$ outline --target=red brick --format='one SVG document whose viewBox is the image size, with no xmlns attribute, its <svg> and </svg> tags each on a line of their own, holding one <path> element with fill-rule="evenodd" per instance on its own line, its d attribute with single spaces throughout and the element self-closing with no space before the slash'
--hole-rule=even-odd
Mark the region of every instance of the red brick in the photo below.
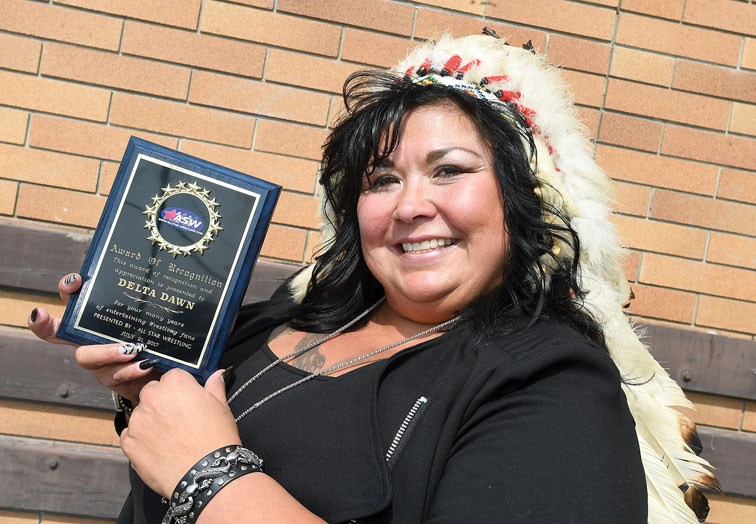
<svg viewBox="0 0 756 524">
<path fill-rule="evenodd" d="M 736 65 L 739 59 L 742 42 L 740 37 L 711 30 L 682 25 L 678 23 L 628 13 L 624 13 L 620 18 L 616 39 L 617 43 L 640 48 L 658 51 L 665 53 L 729 65 Z"/>
<path fill-rule="evenodd" d="M 756 105 L 750 105 L 738 103 L 733 103 L 732 111 L 729 128 L 731 132 L 751 135 L 752 136 L 756 136 Z"/>
<path fill-rule="evenodd" d="M 697 63 L 684 60 L 677 60 L 672 87 L 681 90 L 690 91 L 724 98 L 756 103 L 756 73 L 734 70 L 729 68 Z"/>
<path fill-rule="evenodd" d="M 291 261 L 299 263 L 303 262 L 304 254 L 307 238 L 307 230 L 300 229 L 271 224 L 261 249 L 261 256 L 275 259 Z"/>
<path fill-rule="evenodd" d="M 86 86 L 77 85 L 66 82 L 4 71 L 0 71 L 0 103 L 7 106 L 11 106 L 99 121 L 105 121 L 107 114 L 110 97 L 110 93 L 102 89 Z"/>
<path fill-rule="evenodd" d="M 37 513 L 0 510 L 0 521 L 4 524 L 39 524 L 39 514 Z"/>
<path fill-rule="evenodd" d="M 237 74 L 257 78 L 261 77 L 265 58 L 265 47 L 258 45 L 205 34 L 128 21 L 125 25 L 122 46 L 122 53 L 147 57 L 185 65 Z"/>
<path fill-rule="evenodd" d="M 265 80 L 300 87 L 305 87 L 340 94 L 345 80 L 351 73 L 363 69 L 363 67 L 345 62 L 328 59 L 316 56 L 276 49 L 269 49 L 265 73 Z"/>
<path fill-rule="evenodd" d="M 18 189 L 18 183 L 13 181 L 0 180 L 0 214 L 7 215 L 13 215 L 15 208 Z"/>
<path fill-rule="evenodd" d="M 45 524 L 113 524 L 113 520 L 107 520 L 95 519 L 80 517 L 69 517 L 61 515 L 55 515 L 48 512 L 44 512 L 44 520 Z"/>
<path fill-rule="evenodd" d="M 228 109 L 266 116 L 270 116 L 317 125 L 326 125 L 330 100 L 329 95 L 241 78 L 200 71 L 195 71 L 192 76 L 192 83 L 188 101 L 193 103 Z"/>
<path fill-rule="evenodd" d="M 209 0 L 203 6 L 201 18 L 201 31 L 205 32 L 287 48 L 296 49 L 322 55 L 337 56 L 341 37 L 341 30 L 338 26 L 277 13 Z"/>
<path fill-rule="evenodd" d="M 431 9 L 419 8 L 417 12 L 414 35 L 415 38 L 428 39 L 436 38 L 446 32 L 456 37 L 465 36 L 471 34 L 479 34 L 481 30 L 481 21 L 477 18 Z M 504 22 L 500 22 L 492 20 L 486 20 L 486 26 L 493 30 L 503 39 L 513 45 L 521 46 L 530 40 L 535 48 L 542 52 L 546 49 L 546 32 L 530 27 L 522 27 Z M 398 61 L 399 57 L 393 60 Z"/>
<path fill-rule="evenodd" d="M 751 334 L 756 332 L 756 304 L 753 303 L 708 296 L 700 296 L 696 320 L 696 325 L 705 326 L 738 332 Z"/>
<path fill-rule="evenodd" d="M 184 68 L 116 54 L 63 44 L 47 43 L 42 52 L 41 73 L 46 76 L 56 77 L 126 90 L 142 92 L 170 98 L 186 99 L 189 85 L 190 71 Z"/>
<path fill-rule="evenodd" d="M 663 88 L 610 78 L 605 103 L 606 108 L 629 113 L 705 127 L 723 130 L 727 127 L 730 103 L 726 101 L 704 96 L 678 92 Z"/>
<path fill-rule="evenodd" d="M 274 214 L 273 221 L 277 223 L 308 228 L 317 228 L 320 221 L 320 203 L 318 198 L 311 195 L 304 195 L 300 193 L 294 193 L 285 190 L 281 192 L 277 206 Z"/>
<path fill-rule="evenodd" d="M 603 101 L 606 82 L 604 75 L 598 75 L 566 70 L 562 72 L 562 76 L 569 85 L 574 96 L 575 103 L 595 107 L 601 107 Z"/>
<path fill-rule="evenodd" d="M 651 198 L 651 188 L 643 186 L 614 181 L 612 184 L 615 200 L 615 211 L 619 213 L 641 216 L 643 217 L 647 215 Z"/>
<path fill-rule="evenodd" d="M 215 145 L 192 141 L 183 140 L 180 147 L 182 151 L 268 181 L 281 185 L 285 189 L 313 194 L 318 171 L 318 163 L 314 161 L 248 150 Z"/>
<path fill-rule="evenodd" d="M 713 195 L 717 184 L 717 177 L 718 169 L 714 166 L 652 154 L 601 145 L 598 147 L 596 160 L 612 178 L 629 181 L 656 187 L 661 187 L 702 194 Z"/>
<path fill-rule="evenodd" d="M 280 185 L 287 189 L 312 194 L 315 188 L 318 164 L 314 161 L 242 149 L 184 140 L 181 145 L 181 150 L 188 153 L 210 161 L 215 162 L 250 175 L 267 180 Z"/>
<path fill-rule="evenodd" d="M 632 11 L 669 19 L 681 20 L 684 0 L 624 0 L 621 7 L 622 11 Z"/>
<path fill-rule="evenodd" d="M 437 7 L 463 12 L 480 16 L 484 16 L 485 9 L 489 2 L 485 0 L 417 0 L 418 3 L 425 4 Z"/>
<path fill-rule="evenodd" d="M 276 10 L 334 22 L 408 36 L 411 34 L 414 11 L 413 6 L 398 2 L 382 0 L 350 0 L 348 5 L 328 0 L 309 0 L 305 2 L 298 0 L 278 0 Z"/>
<path fill-rule="evenodd" d="M 746 234 L 756 236 L 756 206 L 749 205 L 662 190 L 657 190 L 654 195 L 651 217 L 705 228 Z"/>
<path fill-rule="evenodd" d="M 752 4 L 745 4 L 728 0 L 686 0 L 683 22 L 750 35 L 756 35 L 756 7 Z"/>
<path fill-rule="evenodd" d="M 723 169 L 721 173 L 717 192 L 717 196 L 720 198 L 745 202 L 756 204 L 756 173 L 752 172 L 740 171 Z"/>
<path fill-rule="evenodd" d="M 2 16 L 0 16 L 0 29 L 22 34 L 94 47 L 117 51 L 121 34 L 122 21 L 115 18 L 53 5 L 25 0 L 4 0 Z"/>
<path fill-rule="evenodd" d="M 22 184 L 20 188 L 16 213 L 20 217 L 71 225 L 93 228 L 97 225 L 105 200 L 103 197 L 72 191 L 26 184 Z M 39 204 L 44 201 L 44 205 Z"/>
<path fill-rule="evenodd" d="M 599 138 L 601 142 L 654 152 L 658 151 L 663 124 L 640 118 L 605 112 L 602 117 L 599 129 Z"/>
<path fill-rule="evenodd" d="M 728 298 L 744 300 L 752 300 L 756 294 L 756 272 L 749 270 L 687 260 L 679 258 L 645 253 L 643 259 L 640 275 L 640 281 L 644 283 L 691 291 Z"/>
<path fill-rule="evenodd" d="M 498 0 L 490 4 L 486 16 L 489 17 L 564 32 L 592 37 L 603 40 L 610 40 L 614 31 L 615 11 L 608 8 L 593 6 L 560 0 L 532 0 L 528 2 L 521 2 L 513 0 Z"/>
<path fill-rule="evenodd" d="M 98 194 L 105 196 L 109 195 L 111 189 L 119 168 L 120 163 L 103 161 L 101 166 L 100 177 L 98 183 Z"/>
<path fill-rule="evenodd" d="M 162 133 L 237 146 L 250 147 L 255 118 L 212 109 L 120 93 L 114 93 L 110 118 L 111 124 Z"/>
<path fill-rule="evenodd" d="M 756 38 L 746 38 L 743 53 L 741 65 L 743 68 L 752 69 L 756 69 Z"/>
<path fill-rule="evenodd" d="M 623 256 L 620 261 L 622 266 L 623 272 L 627 280 L 632 283 L 636 281 L 641 261 L 641 253 L 626 249 L 623 254 Z"/>
<path fill-rule="evenodd" d="M 23 144 L 25 140 L 29 118 L 29 113 L 13 109 L 0 107 L 0 142 L 6 142 L 18 144 Z"/>
<path fill-rule="evenodd" d="M 706 519 L 708 524 L 727 524 L 752 522 L 756 521 L 756 502 L 754 499 L 735 496 L 730 494 L 707 493 L 707 498 L 710 503 L 710 517 Z"/>
<path fill-rule="evenodd" d="M 392 66 L 407 55 L 417 44 L 406 39 L 347 27 L 344 31 L 344 38 L 341 55 L 342 60 L 386 68 Z"/>
<path fill-rule="evenodd" d="M 241 4 L 268 9 L 273 9 L 275 2 L 275 0 L 229 0 L 233 3 Z"/>
<path fill-rule="evenodd" d="M 737 267 L 748 268 L 756 270 L 756 257 L 753 256 L 756 251 L 756 239 L 751 237 L 713 232 L 711 236 L 708 250 L 707 261 L 715 263 L 729 265 Z"/>
<path fill-rule="evenodd" d="M 751 169 L 756 165 L 756 141 L 747 138 L 670 125 L 666 125 L 661 151 L 665 154 L 693 159 L 728 166 Z"/>
<path fill-rule="evenodd" d="M 321 160 L 321 148 L 328 134 L 328 130 L 301 125 L 273 121 L 261 120 L 258 124 L 255 134 L 254 150 L 294 156 L 316 160 Z"/>
<path fill-rule="evenodd" d="M 623 244 L 628 247 L 644 251 L 663 253 L 702 260 L 705 252 L 707 240 L 707 232 L 700 229 L 681 226 L 657 221 L 625 216 L 615 215 L 612 220 L 618 228 Z"/>
<path fill-rule="evenodd" d="M 579 121 L 583 123 L 588 128 L 588 136 L 591 141 L 595 141 L 597 137 L 600 117 L 600 112 L 598 109 L 582 107 L 583 106 L 576 106 Z"/>
<path fill-rule="evenodd" d="M 3 428 L 4 433 L 50 439 L 81 442 L 113 446 L 118 446 L 118 436 L 112 429 L 112 416 L 107 412 L 96 410 L 51 406 L 37 403 L 0 400 L 0 424 Z"/>
<path fill-rule="evenodd" d="M 56 3 L 69 5 L 112 14 L 123 17 L 132 18 L 190 29 L 197 29 L 201 0 L 181 0 L 179 4 L 174 0 L 130 0 L 126 2 L 119 0 L 56 0 Z"/>
<path fill-rule="evenodd" d="M 25 72 L 36 73 L 38 68 L 41 46 L 39 41 L 13 35 L 4 34 L 0 34 L 0 67 Z"/>
<path fill-rule="evenodd" d="M 686 392 L 686 396 L 695 404 L 695 412 L 693 418 L 693 423 L 732 429 L 739 429 L 743 411 L 744 400 L 734 398 L 690 392 Z"/>
<path fill-rule="evenodd" d="M 600 43 L 584 39 L 554 34 L 549 40 L 547 53 L 549 62 L 564 67 L 592 73 L 604 74 L 608 71 L 611 48 L 608 44 Z"/>
<path fill-rule="evenodd" d="M 632 289 L 635 296 L 627 310 L 629 314 L 642 317 L 663 319 L 669 321 L 690 324 L 693 320 L 697 299 L 695 294 L 658 287 L 638 284 L 633 284 Z"/>
<path fill-rule="evenodd" d="M 756 402 L 752 401 L 747 401 L 742 425 L 742 430 L 750 432 L 756 432 Z M 753 505 L 756 511 L 756 501 Z M 756 518 L 756 513 L 754 515 Z"/>
<path fill-rule="evenodd" d="M 611 75 L 613 76 L 646 83 L 669 86 L 672 79 L 674 64 L 674 58 L 644 51 L 616 46 L 613 52 L 611 68 Z"/>
<path fill-rule="evenodd" d="M 8 178 L 16 180 L 92 192 L 96 189 L 97 178 L 99 170 L 99 162 L 93 159 L 89 159 L 45 151 L 15 146 L 0 144 L 0 178 Z"/>
<path fill-rule="evenodd" d="M 137 136 L 170 148 L 176 148 L 178 143 L 177 139 L 125 128 L 115 127 L 44 115 L 34 115 L 29 140 L 31 146 L 101 159 L 120 160 L 131 136 Z"/>
</svg>

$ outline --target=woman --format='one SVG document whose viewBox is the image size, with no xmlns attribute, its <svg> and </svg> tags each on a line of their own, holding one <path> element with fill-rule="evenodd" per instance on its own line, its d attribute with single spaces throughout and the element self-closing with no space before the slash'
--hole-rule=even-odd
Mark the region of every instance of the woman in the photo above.
<svg viewBox="0 0 756 524">
<path fill-rule="evenodd" d="M 620 314 L 626 291 L 616 259 L 617 245 L 606 215 L 606 179 L 593 162 L 557 75 L 538 58 L 488 35 L 457 40 L 445 38 L 417 49 L 391 73 L 365 73 L 350 77 L 344 90 L 348 110 L 325 145 L 321 180 L 331 235 L 316 262 L 270 300 L 242 308 L 222 365 L 235 368 L 235 376 L 214 374 L 203 389 L 185 372 L 173 370 L 158 378 L 132 361 L 131 349 L 115 345 L 79 347 L 76 359 L 104 384 L 135 405 L 120 443 L 131 464 L 132 493 L 118 522 L 587 522 L 646 523 L 647 495 L 639 443 L 619 372 L 606 348 L 622 366 L 620 347 L 638 344 L 645 357 L 632 356 L 635 366 L 623 369 L 639 382 L 658 372 L 643 349 Z M 55 319 L 38 309 L 29 326 L 40 337 L 54 340 Z M 81 280 L 68 278 L 61 283 L 62 298 L 79 288 Z M 645 401 L 645 381 L 633 403 Z M 210 471 L 218 465 L 231 473 Z"/>
</svg>

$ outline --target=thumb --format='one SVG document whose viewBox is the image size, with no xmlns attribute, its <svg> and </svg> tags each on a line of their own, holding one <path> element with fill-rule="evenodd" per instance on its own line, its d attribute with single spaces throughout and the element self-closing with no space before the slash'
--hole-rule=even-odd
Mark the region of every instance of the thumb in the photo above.
<svg viewBox="0 0 756 524">
<path fill-rule="evenodd" d="M 205 384 L 205 389 L 209 392 L 219 401 L 225 405 L 226 403 L 226 392 L 225 383 L 223 379 L 223 374 L 224 370 L 216 370 L 207 380 Z"/>
</svg>

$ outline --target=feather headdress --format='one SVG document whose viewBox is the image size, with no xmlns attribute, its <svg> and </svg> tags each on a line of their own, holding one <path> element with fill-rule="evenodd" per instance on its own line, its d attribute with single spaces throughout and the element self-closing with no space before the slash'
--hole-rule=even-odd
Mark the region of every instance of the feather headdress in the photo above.
<svg viewBox="0 0 756 524">
<path fill-rule="evenodd" d="M 417 47 L 391 71 L 396 75 L 421 85 L 438 84 L 463 91 L 495 105 L 503 114 L 516 112 L 523 118 L 513 119 L 529 126 L 536 144 L 538 161 L 533 166 L 541 184 L 537 191 L 545 209 L 552 205 L 567 218 L 580 240 L 579 276 L 585 293 L 583 305 L 602 327 L 608 350 L 625 381 L 623 387 L 634 418 L 644 466 L 648 491 L 650 523 L 694 523 L 705 520 L 709 507 L 699 487 L 718 489 L 716 478 L 709 472 L 710 465 L 696 454 L 700 447 L 693 423 L 676 409 L 692 407 L 680 388 L 653 358 L 638 336 L 623 309 L 632 294 L 620 266 L 622 249 L 614 227 L 609 219 L 611 200 L 609 179 L 593 159 L 592 149 L 584 128 L 578 120 L 570 91 L 558 72 L 528 46 L 521 49 L 493 36 L 482 35 L 455 39 L 447 36 Z M 574 254 L 557 240 L 551 251 L 539 260 L 547 276 L 554 259 L 570 260 Z M 296 297 L 303 298 L 312 272 L 303 271 L 291 285 Z M 324 230 L 324 241 L 334 234 L 332 230 Z"/>
</svg>

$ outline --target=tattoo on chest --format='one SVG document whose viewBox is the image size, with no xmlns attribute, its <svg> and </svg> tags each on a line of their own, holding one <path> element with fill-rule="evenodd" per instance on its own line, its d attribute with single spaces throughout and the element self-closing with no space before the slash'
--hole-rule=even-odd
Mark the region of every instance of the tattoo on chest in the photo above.
<svg viewBox="0 0 756 524">
<path fill-rule="evenodd" d="M 289 364 L 305 371 L 311 372 L 315 372 L 323 369 L 326 361 L 326 357 L 320 353 L 320 345 L 291 360 Z M 311 333 L 307 333 L 296 345 L 295 350 L 299 350 L 320 339 L 323 335 Z"/>
</svg>

